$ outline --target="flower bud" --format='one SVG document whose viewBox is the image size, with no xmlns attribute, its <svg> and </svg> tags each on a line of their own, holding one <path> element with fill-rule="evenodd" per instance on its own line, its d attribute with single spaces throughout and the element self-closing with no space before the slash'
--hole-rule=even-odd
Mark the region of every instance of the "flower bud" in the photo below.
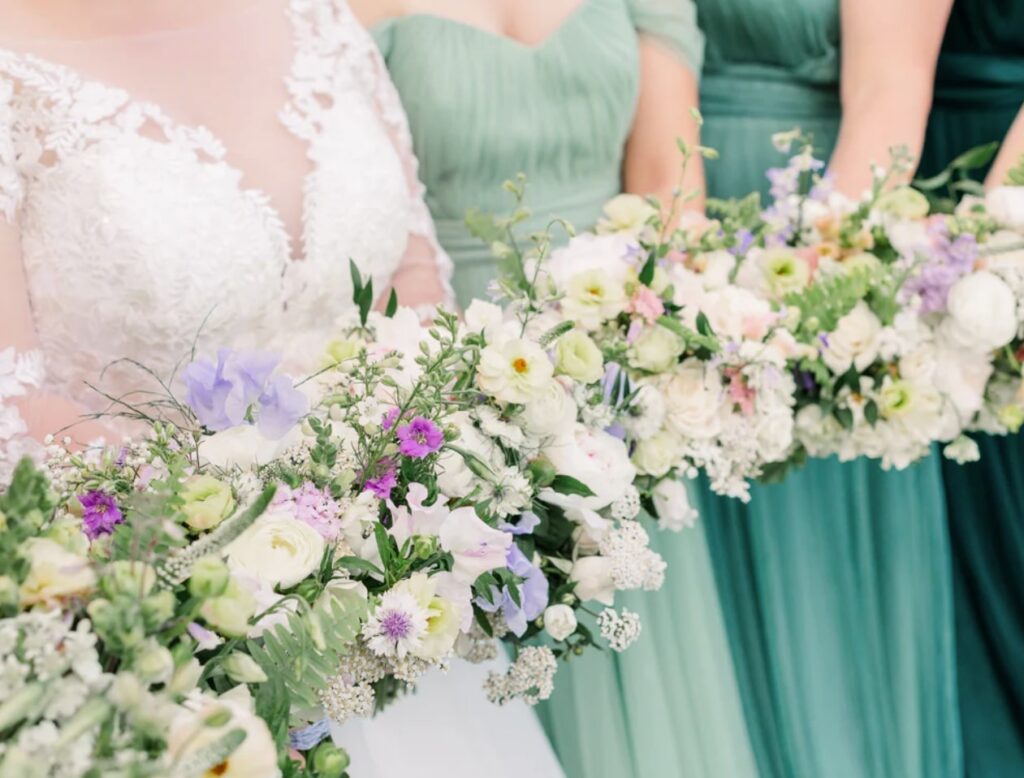
<svg viewBox="0 0 1024 778">
<path fill-rule="evenodd" d="M 310 764 L 314 775 L 318 778 L 341 778 L 351 763 L 348 753 L 343 749 L 339 748 L 329 741 L 324 741 L 314 750 Z"/>
<path fill-rule="evenodd" d="M 188 585 L 190 594 L 194 597 L 201 599 L 207 599 L 221 596 L 227 588 L 230 577 L 229 570 L 223 561 L 211 556 L 200 558 L 194 563 Z"/>
<path fill-rule="evenodd" d="M 534 484 L 539 487 L 545 487 L 550 485 L 554 480 L 557 474 L 555 469 L 551 462 L 544 458 L 539 458 L 531 461 L 528 466 L 529 473 Z"/>
<path fill-rule="evenodd" d="M 237 651 L 232 653 L 223 661 L 221 665 L 228 677 L 237 683 L 262 683 L 268 680 L 267 675 L 252 657 L 242 652 Z"/>
<path fill-rule="evenodd" d="M 574 633 L 577 627 L 577 619 L 573 610 L 568 604 L 557 604 L 548 607 L 545 611 L 543 617 L 545 631 L 555 640 L 562 641 Z"/>
<path fill-rule="evenodd" d="M 242 637 L 249 631 L 249 621 L 255 612 L 257 605 L 254 596 L 238 584 L 235 580 L 231 579 L 224 593 L 205 602 L 200 611 L 203 618 L 217 632 L 228 637 Z"/>
<path fill-rule="evenodd" d="M 416 558 L 425 560 L 429 558 L 437 551 L 438 545 L 438 538 L 434 536 L 417 535 L 413 537 L 413 553 Z"/>
<path fill-rule="evenodd" d="M 164 683 L 170 679 L 174 671 L 174 660 L 169 650 L 159 644 L 154 640 L 150 639 L 136 651 L 131 664 L 132 668 L 144 682 L 151 684 Z"/>
<path fill-rule="evenodd" d="M 173 593 L 167 590 L 163 590 L 146 597 L 141 604 L 141 609 L 144 622 L 147 628 L 151 630 L 171 619 L 174 615 L 177 602 Z"/>
<path fill-rule="evenodd" d="M 120 594 L 135 598 L 145 597 L 152 589 L 156 581 L 156 573 L 152 566 L 142 562 L 123 560 L 118 560 L 108 566 L 101 581 L 101 587 L 108 596 L 113 598 Z"/>
<path fill-rule="evenodd" d="M 203 668 L 197 659 L 191 658 L 176 668 L 166 688 L 167 692 L 173 695 L 186 695 L 195 688 L 203 672 Z"/>
<path fill-rule="evenodd" d="M 212 529 L 218 525 L 232 513 L 235 507 L 235 501 L 229 485 L 209 475 L 195 475 L 186 480 L 181 496 L 184 501 L 182 511 L 186 517 L 186 524 L 193 529 L 202 531 Z"/>
</svg>

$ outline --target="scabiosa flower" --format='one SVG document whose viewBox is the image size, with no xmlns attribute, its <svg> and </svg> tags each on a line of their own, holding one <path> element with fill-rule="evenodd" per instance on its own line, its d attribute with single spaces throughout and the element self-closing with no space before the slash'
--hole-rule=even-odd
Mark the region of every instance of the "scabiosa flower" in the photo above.
<svg viewBox="0 0 1024 778">
<path fill-rule="evenodd" d="M 362 635 L 371 651 L 376 654 L 392 658 L 396 657 L 400 659 L 420 648 L 428 627 L 429 612 L 421 606 L 410 593 L 391 590 L 384 594 L 379 605 L 363 627 Z"/>
<path fill-rule="evenodd" d="M 124 522 L 124 517 L 116 502 L 112 496 L 99 490 L 94 490 L 78 497 L 83 509 L 83 531 L 91 541 L 103 535 L 111 534 L 116 526 Z"/>
<path fill-rule="evenodd" d="M 408 423 L 400 426 L 396 429 L 396 435 L 400 441 L 399 450 L 402 454 L 414 459 L 421 459 L 439 450 L 444 440 L 443 432 L 433 421 L 421 416 L 417 416 Z"/>
<path fill-rule="evenodd" d="M 390 499 L 391 492 L 398 484 L 396 468 L 393 460 L 385 458 L 379 461 L 375 468 L 375 475 L 365 481 L 365 488 L 382 500 Z"/>
</svg>

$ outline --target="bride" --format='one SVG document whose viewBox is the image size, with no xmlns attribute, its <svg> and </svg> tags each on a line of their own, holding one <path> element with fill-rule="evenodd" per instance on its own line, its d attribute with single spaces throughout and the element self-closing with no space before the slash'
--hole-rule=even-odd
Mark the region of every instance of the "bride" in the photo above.
<svg viewBox="0 0 1024 778">
<path fill-rule="evenodd" d="M 404 114 L 372 42 L 342 0 L 146 0 L 0 0 L 0 351 L 41 352 L 47 373 L 41 388 L 19 404 L 29 434 L 41 439 L 107 402 L 86 384 L 103 378 L 102 390 L 114 396 L 139 387 L 139 373 L 126 367 L 103 368 L 125 356 L 167 375 L 195 344 L 201 352 L 229 345 L 301 353 L 328 339 L 333 321 L 351 305 L 350 256 L 381 290 L 393 285 L 404 304 L 429 306 L 449 299 L 448 260 L 437 245 L 418 179 Z M 459 664 L 446 678 L 427 677 L 421 690 L 374 720 L 339 727 L 335 736 L 352 752 L 354 776 L 561 776 L 560 769 L 533 715 L 525 707 L 498 709 L 486 702 L 480 689 L 484 669 Z M 81 442 L 111 431 L 94 424 L 76 424 L 71 433 Z"/>
</svg>

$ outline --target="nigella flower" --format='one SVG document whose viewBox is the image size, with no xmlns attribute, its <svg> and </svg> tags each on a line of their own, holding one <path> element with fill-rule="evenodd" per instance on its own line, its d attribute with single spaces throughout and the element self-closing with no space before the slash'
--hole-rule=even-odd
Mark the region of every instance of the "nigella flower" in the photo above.
<svg viewBox="0 0 1024 778">
<path fill-rule="evenodd" d="M 493 603 L 481 597 L 476 599 L 475 604 L 486 612 L 495 612 L 500 610 L 510 630 L 519 637 L 525 633 L 528 623 L 539 617 L 544 611 L 548 604 L 549 585 L 546 577 L 540 569 L 531 563 L 516 545 L 512 544 L 507 552 L 506 563 L 508 568 L 523 580 L 519 587 L 520 604 L 516 604 L 506 585 L 500 590 L 493 586 L 491 588 Z"/>
<path fill-rule="evenodd" d="M 103 535 L 111 534 L 116 526 L 124 522 L 124 517 L 116 502 L 112 496 L 99 490 L 93 490 L 77 497 L 83 509 L 83 531 L 91 541 Z"/>
<path fill-rule="evenodd" d="M 442 430 L 432 421 L 422 416 L 417 416 L 408 423 L 398 427 L 396 431 L 396 435 L 400 441 L 399 450 L 403 455 L 416 459 L 420 459 L 438 451 L 443 443 L 444 437 Z"/>
<path fill-rule="evenodd" d="M 375 470 L 375 475 L 365 481 L 365 488 L 380 499 L 385 500 L 390 499 L 392 490 L 397 486 L 397 475 L 395 465 L 393 461 L 389 459 L 384 459 L 377 463 Z"/>
</svg>

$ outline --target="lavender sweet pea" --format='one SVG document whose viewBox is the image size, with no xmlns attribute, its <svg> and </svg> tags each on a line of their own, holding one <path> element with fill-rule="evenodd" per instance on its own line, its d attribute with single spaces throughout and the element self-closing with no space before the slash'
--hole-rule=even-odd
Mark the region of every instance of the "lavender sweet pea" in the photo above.
<svg viewBox="0 0 1024 778">
<path fill-rule="evenodd" d="M 499 591 L 496 587 L 492 587 L 493 603 L 479 597 L 475 602 L 485 612 L 496 612 L 500 610 L 510 630 L 517 636 L 521 636 L 525 633 L 528 623 L 541 616 L 548 603 L 549 584 L 546 577 L 540 569 L 531 563 L 518 547 L 514 544 L 509 547 L 506 560 L 508 568 L 523 580 L 519 587 L 520 604 L 517 605 L 506 586 Z"/>
</svg>

